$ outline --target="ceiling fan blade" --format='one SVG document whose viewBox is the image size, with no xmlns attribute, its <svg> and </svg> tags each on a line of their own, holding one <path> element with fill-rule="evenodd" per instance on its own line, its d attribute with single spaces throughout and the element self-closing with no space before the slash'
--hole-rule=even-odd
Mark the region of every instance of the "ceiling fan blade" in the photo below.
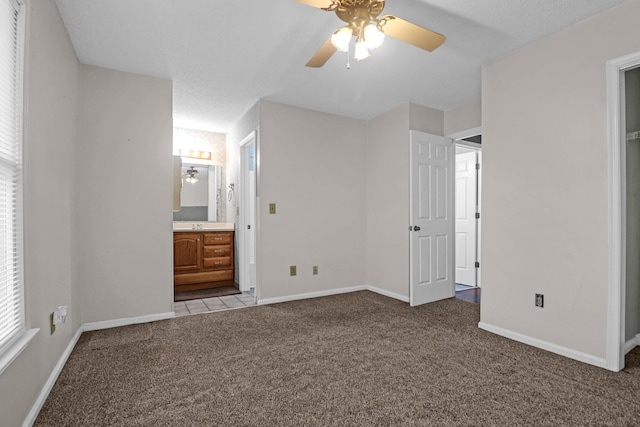
<svg viewBox="0 0 640 427">
<path fill-rule="evenodd" d="M 293 0 L 313 7 L 315 7 L 321 9 L 328 9 L 334 5 L 334 1 L 330 0 Z"/>
<path fill-rule="evenodd" d="M 329 37 L 311 59 L 307 62 L 306 66 L 311 67 L 318 68 L 323 66 L 328 60 L 337 50 L 331 42 L 331 37 Z"/>
<path fill-rule="evenodd" d="M 380 19 L 383 32 L 387 35 L 415 46 L 431 52 L 441 45 L 446 39 L 446 37 L 438 33 L 429 30 L 404 20 L 391 15 L 385 15 Z"/>
</svg>

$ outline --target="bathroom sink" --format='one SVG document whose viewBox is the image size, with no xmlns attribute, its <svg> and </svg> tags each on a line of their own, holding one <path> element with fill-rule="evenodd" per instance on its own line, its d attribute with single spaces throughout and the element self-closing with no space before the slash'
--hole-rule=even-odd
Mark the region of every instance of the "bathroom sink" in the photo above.
<svg viewBox="0 0 640 427">
<path fill-rule="evenodd" d="M 217 222 L 197 221 L 173 221 L 173 230 L 176 231 L 234 231 L 234 223 Z"/>
</svg>

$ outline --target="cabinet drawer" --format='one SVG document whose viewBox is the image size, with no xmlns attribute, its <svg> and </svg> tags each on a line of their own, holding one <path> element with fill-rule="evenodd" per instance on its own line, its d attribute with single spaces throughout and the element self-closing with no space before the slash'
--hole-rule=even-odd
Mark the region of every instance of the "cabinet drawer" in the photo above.
<svg viewBox="0 0 640 427">
<path fill-rule="evenodd" d="M 233 239 L 233 233 L 225 232 L 213 232 L 211 233 L 204 233 L 204 245 L 213 245 L 228 244 L 232 243 Z"/>
<path fill-rule="evenodd" d="M 204 246 L 204 258 L 226 257 L 231 255 L 231 245 L 227 244 L 228 245 L 224 245 Z"/>
<path fill-rule="evenodd" d="M 231 257 L 219 257 L 215 258 L 204 258 L 204 269 L 217 268 L 228 268 L 232 267 L 232 262 Z"/>
</svg>

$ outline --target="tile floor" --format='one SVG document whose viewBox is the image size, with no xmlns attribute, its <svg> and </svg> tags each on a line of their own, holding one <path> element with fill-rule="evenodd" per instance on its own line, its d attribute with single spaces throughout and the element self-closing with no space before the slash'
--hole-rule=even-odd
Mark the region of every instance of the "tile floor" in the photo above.
<svg viewBox="0 0 640 427">
<path fill-rule="evenodd" d="M 178 302 L 174 302 L 174 310 L 176 317 L 194 314 L 219 311 L 255 305 L 254 295 L 249 292 L 243 292 L 242 294 L 191 300 Z"/>
</svg>

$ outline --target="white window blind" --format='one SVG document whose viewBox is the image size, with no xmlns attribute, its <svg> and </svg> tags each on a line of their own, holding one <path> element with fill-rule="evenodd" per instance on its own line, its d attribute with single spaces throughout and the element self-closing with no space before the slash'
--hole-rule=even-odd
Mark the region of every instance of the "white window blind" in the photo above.
<svg viewBox="0 0 640 427">
<path fill-rule="evenodd" d="M 22 40 L 22 2 L 17 0 L 0 0 L 0 354 L 23 334 L 25 327 L 22 245 L 22 57 L 23 53 Z"/>
</svg>

